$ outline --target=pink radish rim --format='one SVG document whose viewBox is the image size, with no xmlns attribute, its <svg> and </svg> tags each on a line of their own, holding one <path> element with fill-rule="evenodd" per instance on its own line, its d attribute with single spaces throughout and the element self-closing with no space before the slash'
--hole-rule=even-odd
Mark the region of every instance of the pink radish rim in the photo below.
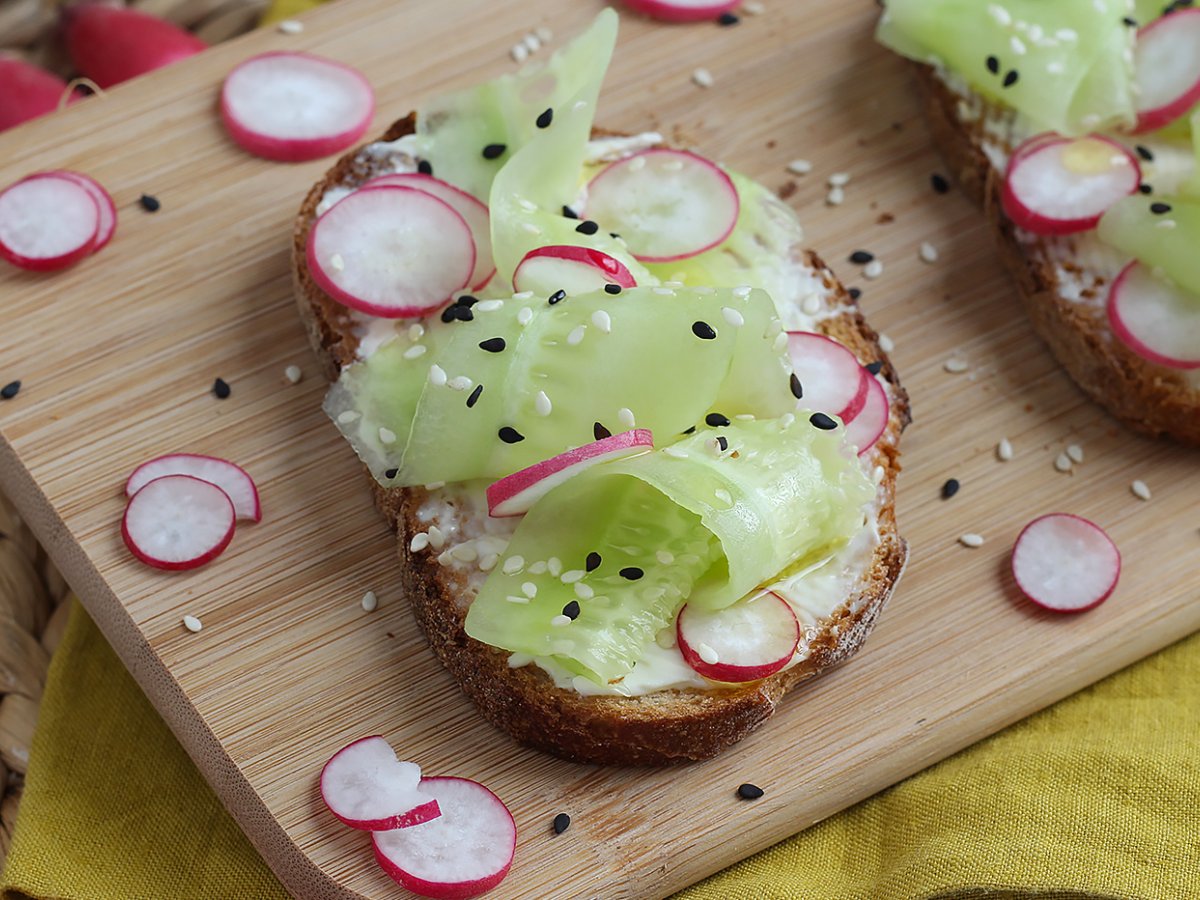
<svg viewBox="0 0 1200 900">
<path fill-rule="evenodd" d="M 135 480 L 139 472 L 148 466 L 168 458 L 179 457 L 212 461 L 227 465 L 239 471 L 245 477 L 251 488 L 254 503 L 253 514 L 247 521 L 261 522 L 262 512 L 260 497 L 255 481 L 243 467 L 226 459 L 209 455 L 183 452 L 176 452 L 163 454 L 143 462 L 132 471 L 126 481 L 125 491 L 127 496 L 132 497 L 134 492 L 130 491 L 129 487 Z M 175 473 L 205 481 L 208 480 L 186 473 Z M 210 481 L 214 486 L 221 487 Z"/>
<path fill-rule="evenodd" d="M 1106 314 L 1110 326 L 1116 336 L 1135 353 L 1150 362 L 1172 369 L 1188 371 L 1200 369 L 1200 358 L 1193 360 L 1181 360 L 1159 353 L 1147 345 L 1131 331 L 1118 314 L 1116 300 L 1127 277 L 1138 267 L 1142 265 L 1139 261 L 1135 260 L 1125 266 L 1110 286 L 1106 304 Z"/>
<path fill-rule="evenodd" d="M 368 735 L 350 742 L 334 753 L 326 762 L 322 768 L 317 785 L 323 804 L 330 813 L 342 823 L 357 830 L 379 831 L 410 827 L 429 821 L 440 816 L 440 809 L 436 798 L 397 815 L 376 819 L 355 819 L 343 816 L 333 809 L 325 799 L 324 781 L 326 772 L 338 756 L 351 748 L 367 741 L 379 740 L 387 742 L 383 735 Z"/>
<path fill-rule="evenodd" d="M 1194 106 L 1200 102 L 1200 81 L 1196 82 L 1190 89 L 1166 105 L 1139 112 L 1136 124 L 1131 133 L 1140 134 L 1158 129 L 1167 125 L 1186 114 Z M 1175 10 L 1167 15 L 1153 21 L 1139 29 L 1136 40 L 1140 41 L 1145 34 L 1163 26 L 1167 21 L 1177 24 L 1177 17 L 1188 15 L 1196 16 L 1200 14 L 1200 8 L 1184 7 Z"/>
<path fill-rule="evenodd" d="M 1024 526 L 1015 541 L 1010 559 L 1010 568 L 1014 581 L 1024 597 L 1041 609 L 1065 615 L 1084 612 L 1095 608 L 1107 600 L 1116 589 L 1123 566 L 1123 561 L 1119 548 L 1105 530 L 1090 520 L 1075 514 L 1057 512 L 1040 515 Z M 1031 528 L 1043 521 L 1052 518 L 1069 518 L 1083 523 L 1101 535 L 1116 555 L 1117 575 L 1109 589 L 1094 602 L 1086 606 L 1066 609 L 1049 606 L 1027 593 L 1017 577 L 1015 569 L 1015 557 L 1017 549 L 1022 539 Z"/>
<path fill-rule="evenodd" d="M 683 638 L 683 615 L 688 606 L 685 602 L 676 617 L 676 641 L 685 662 L 700 675 L 711 680 L 729 684 L 739 684 L 762 679 L 783 670 L 794 656 L 802 633 L 798 619 L 791 607 L 779 594 L 773 591 L 764 591 L 763 594 L 769 594 L 787 609 L 796 625 L 796 639 L 790 652 L 781 659 L 755 666 L 747 666 L 718 662 L 714 664 L 707 663 L 700 657 L 698 652 Z M 720 677 L 728 674 L 735 677 Z"/>
<path fill-rule="evenodd" d="M 99 218 L 97 229 L 97 236 L 91 253 L 97 252 L 109 243 L 115 234 L 118 221 L 117 208 L 111 195 L 97 180 L 85 174 L 71 170 L 53 170 L 44 174 L 65 179 L 77 183 L 91 194 L 98 206 Z M 106 208 L 109 219 L 106 228 L 105 215 Z"/>
<path fill-rule="evenodd" d="M 529 251 L 516 266 L 513 277 L 514 286 L 519 292 L 518 279 L 521 268 L 529 261 L 544 258 L 554 259 L 577 263 L 597 269 L 609 282 L 625 288 L 637 287 L 637 281 L 627 267 L 619 260 L 607 253 L 591 248 L 573 245 L 548 245 Z"/>
<path fill-rule="evenodd" d="M 188 475 L 179 474 L 175 475 L 165 475 L 150 481 L 139 490 L 139 494 L 152 484 L 168 478 L 185 478 L 210 487 L 221 493 L 229 505 L 230 515 L 230 526 L 223 540 L 198 557 L 178 562 L 167 562 L 148 555 L 138 547 L 128 529 L 127 521 L 130 508 L 137 495 L 129 499 L 122 520 L 122 538 L 132 555 L 141 562 L 153 568 L 168 571 L 187 571 L 204 565 L 216 558 L 228 547 L 236 530 L 236 515 L 232 502 L 224 491 L 212 483 Z"/>
<path fill-rule="evenodd" d="M 786 331 L 789 336 L 789 359 L 791 352 L 790 344 L 792 336 L 802 336 L 806 339 L 815 338 L 836 346 L 848 356 L 853 362 L 859 377 L 857 391 L 844 408 L 838 411 L 830 411 L 841 419 L 847 425 L 861 413 L 869 394 L 869 386 L 867 382 L 871 377 L 854 352 L 844 344 L 836 339 L 819 332 L 805 331 Z"/>
<path fill-rule="evenodd" d="M 15 252 L 0 240 L 0 257 L 20 268 L 30 271 L 54 271 L 72 266 L 95 251 L 97 235 L 100 227 L 100 209 L 96 199 L 91 192 L 77 182 L 49 172 L 31 174 L 1 191 L 0 195 L 22 184 L 33 180 L 52 179 L 72 183 L 86 194 L 95 209 L 96 223 L 91 239 L 65 254 L 53 257 L 28 257 Z"/>
<path fill-rule="evenodd" d="M 678 5 L 667 0 L 626 0 L 626 4 L 634 11 L 650 16 L 661 21 L 676 22 L 692 22 L 713 19 L 722 14 L 736 8 L 743 0 L 720 0 L 698 7 Z"/>
</svg>

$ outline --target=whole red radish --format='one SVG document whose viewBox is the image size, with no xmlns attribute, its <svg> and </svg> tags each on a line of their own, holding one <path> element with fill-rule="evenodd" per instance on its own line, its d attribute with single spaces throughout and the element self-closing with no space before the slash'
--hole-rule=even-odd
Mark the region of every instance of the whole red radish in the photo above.
<svg viewBox="0 0 1200 900">
<path fill-rule="evenodd" d="M 67 84 L 57 76 L 39 67 L 12 56 L 0 55 L 0 132 L 23 122 L 54 111 L 67 88 Z M 69 102 L 79 99 L 74 93 Z"/>
<path fill-rule="evenodd" d="M 208 47 L 203 41 L 169 22 L 133 9 L 112 7 L 95 3 L 85 3 L 65 8 L 62 14 L 66 46 L 72 62 L 81 73 L 102 87 L 106 88 L 198 53 Z"/>
</svg>

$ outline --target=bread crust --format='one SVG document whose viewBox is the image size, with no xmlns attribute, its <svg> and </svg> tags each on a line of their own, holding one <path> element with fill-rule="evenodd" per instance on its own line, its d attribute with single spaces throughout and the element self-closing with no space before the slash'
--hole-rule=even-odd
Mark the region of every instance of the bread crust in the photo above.
<svg viewBox="0 0 1200 900">
<path fill-rule="evenodd" d="M 872 455 L 881 470 L 879 527 L 880 539 L 867 577 L 811 638 L 809 656 L 794 667 L 758 682 L 709 690 L 670 690 L 637 697 L 586 696 L 556 687 L 550 677 L 535 665 L 510 669 L 507 652 L 468 638 L 462 626 L 468 604 L 459 601 L 468 590 L 463 574 L 438 564 L 434 554 L 408 552 L 412 535 L 429 527 L 420 523 L 417 511 L 429 495 L 423 488 L 383 488 L 368 474 L 376 504 L 396 534 L 403 586 L 418 623 L 437 657 L 489 721 L 522 743 L 573 761 L 598 764 L 659 765 L 712 757 L 747 735 L 769 718 L 786 692 L 822 671 L 847 659 L 862 645 L 900 577 L 907 557 L 907 546 L 896 530 L 894 503 L 895 478 L 899 470 L 897 440 L 910 419 L 908 399 L 887 356 L 850 297 L 817 256 L 807 252 L 806 259 L 836 288 L 841 314 L 822 322 L 822 330 L 848 345 L 863 360 L 881 362 L 893 409 L 887 429 Z M 295 220 L 293 255 L 295 297 L 311 343 L 329 380 L 336 380 L 340 368 L 354 361 L 357 344 L 349 314 L 315 285 L 307 270 L 305 248 L 317 205 L 328 187 L 359 185 L 373 174 L 355 150 L 342 157 L 306 197 Z M 414 114 L 393 124 L 380 140 L 395 140 L 415 130 Z"/>
<path fill-rule="evenodd" d="M 1180 372 L 1141 358 L 1112 334 L 1102 307 L 1070 301 L 1064 295 L 1046 241 L 1022 241 L 1001 206 L 1003 174 L 994 169 L 982 148 L 989 108 L 995 116 L 1003 114 L 984 104 L 984 115 L 966 123 L 958 114 L 960 98 L 928 65 L 915 64 L 927 120 L 935 142 L 954 177 L 967 196 L 982 209 L 989 222 L 1003 262 L 1013 276 L 1034 330 L 1083 392 L 1132 429 L 1157 437 L 1168 436 L 1187 444 L 1200 445 L 1200 391 L 1190 386 Z M 1105 286 L 1103 277 L 1096 276 L 1097 289 Z"/>
</svg>

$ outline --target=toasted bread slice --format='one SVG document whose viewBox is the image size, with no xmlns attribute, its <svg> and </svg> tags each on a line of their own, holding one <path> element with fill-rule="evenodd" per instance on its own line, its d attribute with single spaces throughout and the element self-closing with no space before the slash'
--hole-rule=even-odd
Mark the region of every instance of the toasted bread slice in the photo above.
<svg viewBox="0 0 1200 900">
<path fill-rule="evenodd" d="M 1130 428 L 1155 436 L 1169 436 L 1188 444 L 1200 445 L 1200 373 L 1164 367 L 1143 359 L 1113 335 L 1104 309 L 1109 287 L 1117 271 L 1090 251 L 1094 235 L 1046 237 L 1020 232 L 1007 218 L 1000 203 L 1004 172 L 997 169 L 987 151 L 988 143 L 1009 154 L 1021 137 L 1012 133 L 1013 113 L 964 90 L 953 88 L 928 65 L 915 65 L 932 134 L 952 174 L 969 198 L 981 207 L 992 226 L 1003 261 L 1013 275 L 1034 329 L 1082 390 Z"/>
<path fill-rule="evenodd" d="M 556 686 L 549 675 L 535 665 L 511 668 L 508 652 L 475 641 L 464 633 L 463 621 L 483 574 L 439 562 L 447 553 L 409 551 L 412 536 L 438 523 L 445 534 L 479 533 L 487 511 L 455 506 L 453 495 L 444 495 L 446 503 L 434 503 L 442 492 L 418 488 L 383 488 L 371 479 L 376 501 L 396 535 L 403 583 L 418 622 L 437 656 L 488 720 L 523 743 L 574 761 L 604 764 L 662 764 L 711 757 L 747 735 L 769 717 L 788 689 L 851 656 L 863 643 L 901 575 L 908 549 L 897 533 L 894 512 L 895 477 L 899 469 L 896 443 L 910 416 L 907 398 L 877 338 L 847 293 L 817 256 L 807 252 L 803 258 L 832 290 L 833 315 L 822 322 L 822 329 L 854 350 L 862 362 L 881 362 L 892 411 L 886 432 L 868 456 L 878 482 L 878 542 L 853 589 L 832 615 L 807 630 L 808 655 L 800 663 L 767 679 L 745 685 L 661 691 L 640 696 L 588 696 Z M 305 266 L 305 245 L 319 203 L 328 188 L 357 186 L 376 173 L 382 163 L 377 155 L 355 151 L 343 157 L 307 195 L 295 221 L 293 258 L 296 298 L 313 347 L 330 379 L 355 359 L 358 343 L 353 316 L 316 286 Z M 381 140 L 393 141 L 414 131 L 415 115 L 394 123 Z"/>
</svg>

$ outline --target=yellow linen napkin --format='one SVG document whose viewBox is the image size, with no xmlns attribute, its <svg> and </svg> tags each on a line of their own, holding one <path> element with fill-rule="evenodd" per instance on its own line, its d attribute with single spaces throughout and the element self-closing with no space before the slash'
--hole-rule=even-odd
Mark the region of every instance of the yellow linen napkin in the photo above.
<svg viewBox="0 0 1200 900">
<path fill-rule="evenodd" d="M 1193 900 L 1200 896 L 1200 641 L 1198 634 L 782 843 L 680 893 L 675 900 L 945 900 L 952 898 L 1118 898 L 1122 900 Z M 285 896 L 83 611 L 76 608 L 50 670 L 13 845 L 0 884 L 4 900 L 18 900 L 18 892 L 49 900 L 196 900 L 207 898 L 272 899 Z M 519 856 L 511 877 L 520 879 Z"/>
</svg>

